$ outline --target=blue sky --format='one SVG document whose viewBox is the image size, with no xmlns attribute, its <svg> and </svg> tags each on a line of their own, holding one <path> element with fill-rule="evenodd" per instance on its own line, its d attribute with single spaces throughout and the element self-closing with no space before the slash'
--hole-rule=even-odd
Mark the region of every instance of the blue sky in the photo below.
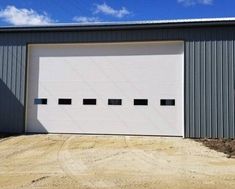
<svg viewBox="0 0 235 189">
<path fill-rule="evenodd" d="M 235 17 L 235 0 L 104 0 L 30 0 L 1 0 L 0 5 L 0 25 L 40 25 L 58 23 L 67 23 L 76 22 L 81 23 L 106 21 L 125 21 L 148 20 L 175 19 L 198 18 L 232 17 Z"/>
</svg>

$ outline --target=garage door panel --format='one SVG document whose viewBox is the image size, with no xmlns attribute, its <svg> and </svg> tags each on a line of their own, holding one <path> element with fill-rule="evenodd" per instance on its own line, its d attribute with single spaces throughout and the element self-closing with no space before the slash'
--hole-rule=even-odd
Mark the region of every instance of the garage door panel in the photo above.
<svg viewBox="0 0 235 189">
<path fill-rule="evenodd" d="M 149 81 L 150 78 L 159 82 L 169 82 L 169 75 L 180 73 L 175 71 L 179 70 L 178 65 L 172 65 L 172 62 L 168 62 L 160 60 L 155 60 L 150 63 L 146 62 L 146 58 L 140 59 L 138 56 L 138 62 L 136 58 L 133 58 L 133 63 L 130 63 L 130 61 L 122 60 L 115 62 L 115 57 L 110 60 L 111 64 L 101 60 L 96 60 L 96 62 L 88 63 L 82 59 L 75 58 L 65 58 L 68 60 L 59 60 L 63 58 L 55 60 L 49 60 L 45 58 L 44 62 L 50 62 L 50 64 L 44 64 L 42 60 L 40 63 L 40 69 L 43 70 L 40 74 L 40 80 L 53 81 L 74 81 L 74 80 L 83 82 L 88 81 L 112 82 L 109 80 L 116 81 L 123 81 L 130 82 L 137 81 L 135 82 L 144 81 Z M 162 74 L 162 70 L 167 70 L 167 74 Z M 123 66 L 119 62 L 125 63 L 127 65 Z M 158 62 L 158 69 L 156 69 L 156 63 L 154 62 Z M 179 59 L 171 58 L 177 61 L 182 61 Z M 174 79 L 181 79 L 181 75 L 179 75 L 179 78 Z M 56 72 L 54 71 L 56 66 Z M 86 61 L 90 61 L 89 59 Z M 131 70 L 131 74 L 129 73 Z"/>
<path fill-rule="evenodd" d="M 120 57 L 123 56 L 139 56 L 148 55 L 146 56 L 155 55 L 161 55 L 161 56 L 165 55 L 169 56 L 170 55 L 175 55 L 182 54 L 185 48 L 182 46 L 182 42 L 142 42 L 138 43 L 132 43 L 104 43 L 98 44 L 92 46 L 91 44 L 84 44 L 80 45 L 76 44 L 56 44 L 42 45 L 35 49 L 31 49 L 31 56 L 34 57 L 74 57 L 78 56 L 80 57 L 89 56 L 87 57 L 99 56 L 103 57 L 116 56 Z M 136 47 L 138 44 L 138 50 Z M 112 47 L 115 45 L 115 48 Z M 63 49 L 66 48 L 66 51 Z M 51 48 L 53 45 L 53 49 Z M 99 46 L 99 48 L 96 47 Z"/>
<path fill-rule="evenodd" d="M 27 132 L 76 133 L 117 134 L 164 135 L 183 136 L 183 58 L 183 42 L 153 42 L 151 43 L 112 43 L 101 44 L 29 45 L 29 73 L 27 105 Z M 175 106 L 161 106 L 160 99 L 175 99 Z M 38 105 L 34 104 L 34 98 L 47 98 L 47 105 Z M 134 99 L 144 99 L 148 100 L 147 106 L 134 105 Z M 71 99 L 73 103 L 66 105 L 61 105 L 57 103 L 59 98 Z M 108 105 L 108 99 L 122 99 L 121 105 Z M 96 99 L 96 105 L 83 105 L 83 99 Z"/>
</svg>

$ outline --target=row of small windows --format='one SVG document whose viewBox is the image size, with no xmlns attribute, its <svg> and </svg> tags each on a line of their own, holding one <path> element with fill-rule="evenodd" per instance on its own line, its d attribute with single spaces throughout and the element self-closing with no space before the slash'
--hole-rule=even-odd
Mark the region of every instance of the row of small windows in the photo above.
<svg viewBox="0 0 235 189">
<path fill-rule="evenodd" d="M 175 106 L 175 99 L 161 99 L 160 101 L 160 105 L 163 106 Z M 148 106 L 148 99 L 134 99 L 133 104 L 136 106 Z M 72 103 L 72 99 L 68 98 L 62 98 L 58 99 L 58 104 L 61 105 L 71 105 Z M 34 100 L 34 104 L 37 105 L 47 105 L 48 101 L 46 98 L 38 98 Z M 108 105 L 122 105 L 122 99 L 108 99 Z M 96 105 L 97 103 L 97 99 L 83 99 L 83 105 Z"/>
</svg>

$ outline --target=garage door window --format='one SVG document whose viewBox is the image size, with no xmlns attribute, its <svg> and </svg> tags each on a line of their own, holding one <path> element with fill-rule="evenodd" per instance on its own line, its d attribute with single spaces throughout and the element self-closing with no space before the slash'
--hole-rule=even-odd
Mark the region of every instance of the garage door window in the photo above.
<svg viewBox="0 0 235 189">
<path fill-rule="evenodd" d="M 83 99 L 83 105 L 96 105 L 96 99 Z"/>
<path fill-rule="evenodd" d="M 45 98 L 37 98 L 35 99 L 34 100 L 34 104 L 37 105 L 47 105 L 47 99 Z"/>
<path fill-rule="evenodd" d="M 58 100 L 58 104 L 61 105 L 71 105 L 72 103 L 72 99 L 68 99 L 62 98 Z"/>
<path fill-rule="evenodd" d="M 175 99 L 161 99 L 160 103 L 162 107 L 163 106 L 175 106 Z"/>
<path fill-rule="evenodd" d="M 122 105 L 122 99 L 108 99 L 108 105 Z"/>
<path fill-rule="evenodd" d="M 134 99 L 134 105 L 136 106 L 140 105 L 141 106 L 147 106 L 148 104 L 148 99 Z"/>
</svg>

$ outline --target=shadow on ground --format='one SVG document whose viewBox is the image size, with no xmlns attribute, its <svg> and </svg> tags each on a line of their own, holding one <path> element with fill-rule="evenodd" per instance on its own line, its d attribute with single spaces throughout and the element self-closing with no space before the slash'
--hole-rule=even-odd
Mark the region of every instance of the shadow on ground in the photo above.
<svg viewBox="0 0 235 189">
<path fill-rule="evenodd" d="M 20 135 L 4 134 L 1 134 L 0 132 L 0 141 L 3 139 L 7 139 L 8 138 L 20 136 Z"/>
</svg>

